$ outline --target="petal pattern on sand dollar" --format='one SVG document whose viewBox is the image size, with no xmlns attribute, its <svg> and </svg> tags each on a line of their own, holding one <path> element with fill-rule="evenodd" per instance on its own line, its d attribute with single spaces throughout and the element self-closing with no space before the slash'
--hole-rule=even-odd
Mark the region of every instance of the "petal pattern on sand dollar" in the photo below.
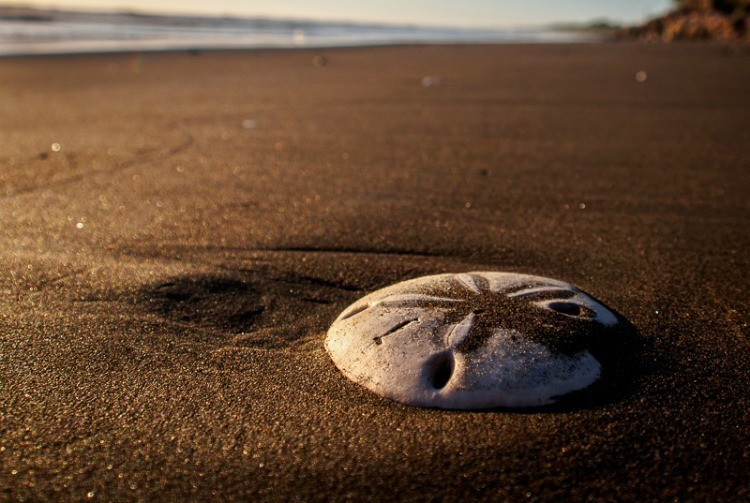
<svg viewBox="0 0 750 503">
<path fill-rule="evenodd" d="M 588 294 L 569 284 L 548 278 L 504 272 L 473 272 L 422 277 L 393 285 L 366 296 L 342 312 L 327 333 L 326 348 L 336 365 L 347 377 L 380 395 L 411 405 L 455 409 L 478 409 L 498 407 L 524 407 L 551 404 L 560 396 L 588 387 L 601 376 L 601 363 L 587 350 L 591 341 L 604 337 L 620 322 L 617 315 Z"/>
</svg>

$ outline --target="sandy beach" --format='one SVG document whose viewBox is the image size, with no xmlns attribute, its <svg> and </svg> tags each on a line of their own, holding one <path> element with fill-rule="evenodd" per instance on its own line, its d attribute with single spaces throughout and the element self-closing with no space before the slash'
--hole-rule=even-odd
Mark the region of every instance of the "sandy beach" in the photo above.
<svg viewBox="0 0 750 503">
<path fill-rule="evenodd" d="M 0 58 L 0 407 L 0 500 L 341 500 L 632 501 L 742 501 L 750 497 L 750 370 L 748 276 L 750 231 L 750 47 L 729 45 L 604 43 L 584 45 L 425 46 L 340 49 L 90 55 Z M 453 412 L 405 406 L 377 396 L 343 377 L 322 345 L 329 325 L 348 304 L 381 287 L 421 275 L 477 270 L 513 271 L 556 278 L 584 288 L 628 319 L 642 336 L 649 369 L 634 376 L 629 390 L 576 407 L 478 412 Z"/>
</svg>

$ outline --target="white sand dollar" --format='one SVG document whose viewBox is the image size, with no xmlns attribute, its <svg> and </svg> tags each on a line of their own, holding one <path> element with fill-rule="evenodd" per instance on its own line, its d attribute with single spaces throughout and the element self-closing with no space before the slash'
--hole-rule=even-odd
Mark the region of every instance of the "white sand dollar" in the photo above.
<svg viewBox="0 0 750 503">
<path fill-rule="evenodd" d="M 602 366 L 587 349 L 588 342 L 594 337 L 607 337 L 607 330 L 619 323 L 617 316 L 593 298 L 570 284 L 542 277 L 502 272 L 473 272 L 422 277 L 393 285 L 370 294 L 348 307 L 334 322 L 327 335 L 326 348 L 336 365 L 348 378 L 380 395 L 411 405 L 452 409 L 473 409 L 538 406 L 552 403 L 560 396 L 587 387 L 599 378 Z"/>
</svg>

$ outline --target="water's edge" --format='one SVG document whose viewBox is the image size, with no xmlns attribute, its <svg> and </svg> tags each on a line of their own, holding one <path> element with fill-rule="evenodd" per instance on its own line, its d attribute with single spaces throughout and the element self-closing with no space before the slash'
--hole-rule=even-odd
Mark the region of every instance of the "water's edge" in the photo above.
<svg viewBox="0 0 750 503">
<path fill-rule="evenodd" d="M 299 21 L 289 20 L 185 17 L 177 16 L 151 16 L 123 13 L 100 14 L 75 12 L 13 10 L 0 8 L 0 56 L 188 50 L 281 48 L 315 48 L 423 44 L 567 43 L 576 42 L 594 42 L 598 39 L 590 34 L 546 28 L 477 29 Z"/>
</svg>

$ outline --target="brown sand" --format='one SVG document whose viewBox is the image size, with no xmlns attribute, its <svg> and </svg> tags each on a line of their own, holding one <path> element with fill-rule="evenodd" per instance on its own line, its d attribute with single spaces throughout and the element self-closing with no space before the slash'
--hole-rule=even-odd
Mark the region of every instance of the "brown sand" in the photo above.
<svg viewBox="0 0 750 503">
<path fill-rule="evenodd" d="M 271 499 L 502 499 L 747 500 L 750 465 L 750 372 L 748 275 L 750 173 L 750 49 L 705 45 L 599 45 L 436 47 L 163 54 L 20 58 L 0 61 L 0 499 Z M 326 329 L 338 313 L 356 298 L 383 285 L 424 274 L 478 269 L 518 271 L 571 281 L 603 300 L 634 323 L 646 342 L 652 367 L 628 393 L 582 407 L 541 411 L 449 412 L 408 407 L 378 397 L 342 377 L 322 348 Z M 422 87 L 424 76 L 440 76 L 439 86 Z M 329 58 L 326 67 L 312 64 L 319 53 Z"/>
</svg>

